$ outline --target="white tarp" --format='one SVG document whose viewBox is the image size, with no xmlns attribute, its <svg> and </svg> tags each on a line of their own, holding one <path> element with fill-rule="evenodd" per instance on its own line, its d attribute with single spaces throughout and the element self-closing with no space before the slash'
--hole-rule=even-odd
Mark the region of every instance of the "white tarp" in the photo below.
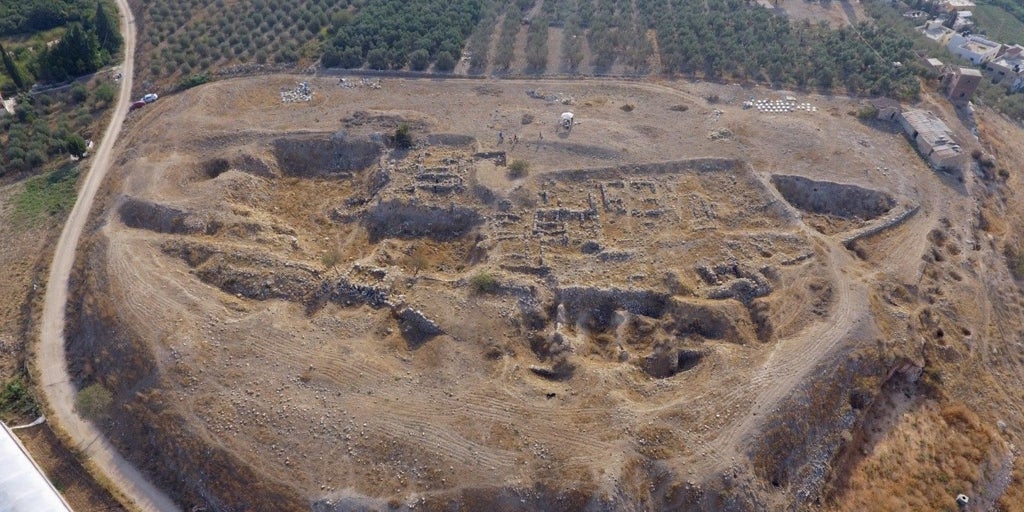
<svg viewBox="0 0 1024 512">
<path fill-rule="evenodd" d="M 0 423 L 2 427 L 0 435 L 0 512 L 71 512 L 70 508 L 34 462 L 21 444 L 7 426 Z"/>
<path fill-rule="evenodd" d="M 569 112 L 565 112 L 561 114 L 561 119 L 563 122 L 566 121 L 571 121 L 574 117 L 573 113 Z"/>
</svg>

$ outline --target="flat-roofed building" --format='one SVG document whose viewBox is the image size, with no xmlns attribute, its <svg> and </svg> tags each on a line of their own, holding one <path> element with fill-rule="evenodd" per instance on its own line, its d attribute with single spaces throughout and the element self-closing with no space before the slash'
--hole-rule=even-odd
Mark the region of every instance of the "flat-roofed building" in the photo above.
<svg viewBox="0 0 1024 512">
<path fill-rule="evenodd" d="M 982 79 L 982 75 L 980 71 L 974 68 L 958 67 L 953 72 L 949 82 L 948 97 L 955 102 L 962 103 L 968 102 L 980 84 Z"/>
<path fill-rule="evenodd" d="M 967 60 L 976 65 L 981 65 L 996 57 L 1002 48 L 1001 44 L 976 35 L 965 36 L 955 33 L 950 37 L 947 47 L 950 52 Z"/>
<path fill-rule="evenodd" d="M 926 37 L 941 45 L 947 45 L 956 32 L 946 26 L 939 20 L 930 20 L 921 27 L 919 29 Z"/>
<path fill-rule="evenodd" d="M 1019 91 L 1024 89 L 1024 46 L 1019 45 L 1005 46 L 1004 50 L 993 59 L 987 62 L 984 69 L 987 71 L 994 83 L 998 83 L 1007 87 L 1012 91 Z"/>
<path fill-rule="evenodd" d="M 909 109 L 902 112 L 899 116 L 900 123 L 906 133 L 916 146 L 919 152 L 933 168 L 940 170 L 955 171 L 963 170 L 964 154 L 962 149 L 956 142 L 951 131 L 945 123 L 932 112 L 918 109 Z"/>
</svg>

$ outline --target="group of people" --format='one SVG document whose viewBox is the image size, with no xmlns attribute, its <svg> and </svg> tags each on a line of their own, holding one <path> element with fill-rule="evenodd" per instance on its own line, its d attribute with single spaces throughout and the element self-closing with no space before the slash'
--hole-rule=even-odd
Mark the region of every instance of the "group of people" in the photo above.
<svg viewBox="0 0 1024 512">
<path fill-rule="evenodd" d="M 498 144 L 504 144 L 504 136 L 503 131 L 498 131 Z M 518 134 L 514 134 L 512 140 L 513 145 L 518 144 L 519 140 Z M 539 131 L 539 140 L 543 140 L 543 133 Z"/>
</svg>

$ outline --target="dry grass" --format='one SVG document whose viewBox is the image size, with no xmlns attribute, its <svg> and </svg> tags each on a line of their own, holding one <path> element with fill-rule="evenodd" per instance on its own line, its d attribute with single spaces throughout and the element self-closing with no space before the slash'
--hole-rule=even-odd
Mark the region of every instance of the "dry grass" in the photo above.
<svg viewBox="0 0 1024 512">
<path fill-rule="evenodd" d="M 955 510 L 955 496 L 960 493 L 975 496 L 979 490 L 978 485 L 983 476 L 983 467 L 988 460 L 1000 457 L 1006 449 L 997 434 L 981 422 L 978 416 L 962 404 L 943 406 L 931 402 L 903 414 L 892 429 L 859 464 L 852 469 L 847 490 L 836 498 L 835 510 L 846 511 L 879 510 Z"/>
</svg>

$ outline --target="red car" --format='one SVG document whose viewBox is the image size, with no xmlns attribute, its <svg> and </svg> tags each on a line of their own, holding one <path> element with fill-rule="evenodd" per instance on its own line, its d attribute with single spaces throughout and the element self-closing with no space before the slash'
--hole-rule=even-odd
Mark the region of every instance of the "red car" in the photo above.
<svg viewBox="0 0 1024 512">
<path fill-rule="evenodd" d="M 129 107 L 129 112 L 133 111 L 140 108 L 144 107 L 148 104 L 144 101 L 139 101 L 133 102 Z"/>
</svg>

